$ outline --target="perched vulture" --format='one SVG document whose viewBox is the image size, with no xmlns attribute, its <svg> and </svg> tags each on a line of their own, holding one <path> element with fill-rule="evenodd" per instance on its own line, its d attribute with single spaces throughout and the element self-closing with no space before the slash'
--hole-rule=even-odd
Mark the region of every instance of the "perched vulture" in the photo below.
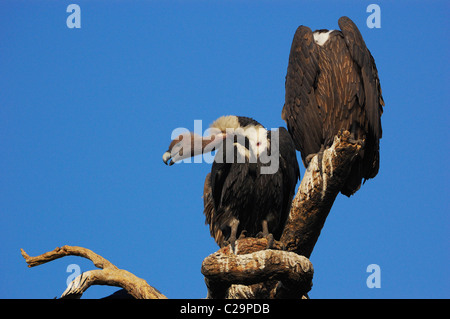
<svg viewBox="0 0 450 319">
<path fill-rule="evenodd" d="M 300 26 L 295 33 L 290 53 L 285 86 L 285 102 L 281 117 L 286 121 L 288 129 L 306 168 L 313 156 L 332 145 L 334 137 L 341 129 L 350 131 L 352 139 L 363 143 L 362 150 L 354 162 L 350 174 L 340 192 L 347 196 L 354 194 L 361 186 L 361 182 L 376 176 L 379 169 L 379 140 L 382 136 L 381 117 L 384 105 L 375 61 L 367 47 L 356 25 L 347 17 L 341 17 L 338 22 L 341 31 L 324 29 L 313 32 L 307 26 Z"/>
<path fill-rule="evenodd" d="M 182 134 L 172 141 L 167 152 L 163 156 L 163 161 L 170 165 L 183 159 L 216 150 L 211 172 L 207 174 L 204 186 L 204 211 L 211 235 L 221 248 L 229 243 L 234 247 L 235 240 L 241 235 L 252 237 L 259 235 L 272 237 L 279 240 L 291 206 L 296 184 L 299 178 L 299 169 L 294 144 L 290 135 L 285 128 L 281 127 L 277 130 L 272 132 L 266 129 L 256 121 L 250 118 L 237 116 L 222 116 L 211 125 L 211 136 L 202 137 L 193 133 Z"/>
</svg>

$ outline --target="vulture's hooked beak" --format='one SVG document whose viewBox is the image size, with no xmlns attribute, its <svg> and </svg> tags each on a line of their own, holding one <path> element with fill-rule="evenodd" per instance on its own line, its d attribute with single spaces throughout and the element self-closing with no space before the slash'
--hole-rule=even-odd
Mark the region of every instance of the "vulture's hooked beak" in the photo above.
<svg viewBox="0 0 450 319">
<path fill-rule="evenodd" d="M 170 145 L 168 150 L 163 154 L 162 159 L 165 164 L 170 166 L 179 161 L 183 159 L 191 157 L 202 154 L 206 152 L 210 152 L 216 147 L 221 147 L 222 144 L 227 135 L 226 133 L 221 133 L 219 132 L 212 136 L 203 137 L 194 133 L 189 132 L 181 135 L 177 138 L 172 141 Z"/>
<path fill-rule="evenodd" d="M 169 162 L 169 161 L 172 157 L 170 152 L 168 151 L 164 153 L 162 157 L 165 164 L 170 166 L 174 164 L 174 161 Z"/>
</svg>

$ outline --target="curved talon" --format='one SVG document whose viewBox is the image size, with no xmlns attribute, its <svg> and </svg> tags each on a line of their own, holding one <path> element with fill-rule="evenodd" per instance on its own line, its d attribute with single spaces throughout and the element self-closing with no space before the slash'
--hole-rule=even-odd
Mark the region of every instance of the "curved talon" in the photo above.
<svg viewBox="0 0 450 319">
<path fill-rule="evenodd" d="M 231 250 L 234 254 L 235 253 L 236 243 L 236 239 L 234 236 L 233 238 L 229 238 L 228 240 L 229 244 L 231 246 Z"/>
<path fill-rule="evenodd" d="M 322 160 L 325 149 L 325 146 L 322 144 L 320 149 L 319 152 L 311 154 L 310 154 L 305 158 L 306 166 L 307 167 L 308 167 L 312 159 L 317 155 L 318 157 L 318 164 L 320 173 L 322 174 Z"/>
<path fill-rule="evenodd" d="M 364 146 L 365 142 L 365 140 L 363 139 L 359 139 L 349 138 L 348 141 L 349 143 L 358 145 L 363 146 Z"/>
<path fill-rule="evenodd" d="M 273 234 L 269 233 L 266 237 L 268 241 L 266 249 L 272 249 L 274 245 L 274 238 Z"/>
</svg>

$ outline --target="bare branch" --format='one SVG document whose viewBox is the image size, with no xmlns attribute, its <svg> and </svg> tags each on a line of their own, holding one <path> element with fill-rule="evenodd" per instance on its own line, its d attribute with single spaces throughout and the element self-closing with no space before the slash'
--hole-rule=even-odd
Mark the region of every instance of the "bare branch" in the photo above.
<svg viewBox="0 0 450 319">
<path fill-rule="evenodd" d="M 118 268 L 101 256 L 88 249 L 82 247 L 74 246 L 67 246 L 58 247 L 51 251 L 38 256 L 32 257 L 27 254 L 22 248 L 21 253 L 25 259 L 29 267 L 34 267 L 51 261 L 62 257 L 71 255 L 83 257 L 88 259 L 92 261 L 96 267 L 101 269 L 108 268 Z"/>
<path fill-rule="evenodd" d="M 25 259 L 29 267 L 37 266 L 62 257 L 71 255 L 84 257 L 92 261 L 96 267 L 103 269 L 101 270 L 94 270 L 83 273 L 74 279 L 61 296 L 61 298 L 80 298 L 83 293 L 92 285 L 105 285 L 121 287 L 125 289 L 132 297 L 139 299 L 165 299 L 167 298 L 156 289 L 152 287 L 144 280 L 125 270 L 119 269 L 114 265 L 104 258 L 88 249 L 81 247 L 67 245 L 62 247 L 35 257 L 31 257 L 21 248 L 22 255 Z"/>
<path fill-rule="evenodd" d="M 347 130 L 335 137 L 334 144 L 323 152 L 322 163 L 320 170 L 317 154 L 311 161 L 304 175 L 295 198 L 294 198 L 289 216 L 284 230 L 281 239 L 288 251 L 292 251 L 304 256 L 309 257 L 311 254 L 336 197 L 339 193 L 349 174 L 354 159 L 358 154 L 361 148 L 360 144 L 353 144 L 348 141 L 350 134 Z"/>
</svg>

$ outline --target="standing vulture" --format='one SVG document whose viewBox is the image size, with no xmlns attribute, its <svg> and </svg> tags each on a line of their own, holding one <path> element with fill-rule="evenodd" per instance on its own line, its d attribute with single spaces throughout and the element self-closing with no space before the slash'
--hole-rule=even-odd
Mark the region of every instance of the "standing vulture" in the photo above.
<svg viewBox="0 0 450 319">
<path fill-rule="evenodd" d="M 338 22 L 341 31 L 324 29 L 313 32 L 307 26 L 300 26 L 295 33 L 290 53 L 285 86 L 285 102 L 281 116 L 286 122 L 296 147 L 300 151 L 304 165 L 308 166 L 310 159 L 317 153 L 321 154 L 324 149 L 332 145 L 335 136 L 341 130 L 349 130 L 353 140 L 363 142 L 363 149 L 355 160 L 341 193 L 347 196 L 354 194 L 361 187 L 361 182 L 376 176 L 379 169 L 379 140 L 382 136 L 381 117 L 384 105 L 375 61 L 367 47 L 356 25 L 347 17 L 341 17 Z"/>
<path fill-rule="evenodd" d="M 172 141 L 167 152 L 163 156 L 163 161 L 170 165 L 182 159 L 209 152 L 216 151 L 211 171 L 206 177 L 203 196 L 204 200 L 204 211 L 211 235 L 221 248 L 230 243 L 234 249 L 234 242 L 241 234 L 252 238 L 259 234 L 279 239 L 289 212 L 296 185 L 299 178 L 299 169 L 294 144 L 290 135 L 287 130 L 281 127 L 273 132 L 267 130 L 260 124 L 251 118 L 236 116 L 223 116 L 216 120 L 211 126 L 212 135 L 205 138 L 193 133 L 182 134 Z"/>
</svg>

